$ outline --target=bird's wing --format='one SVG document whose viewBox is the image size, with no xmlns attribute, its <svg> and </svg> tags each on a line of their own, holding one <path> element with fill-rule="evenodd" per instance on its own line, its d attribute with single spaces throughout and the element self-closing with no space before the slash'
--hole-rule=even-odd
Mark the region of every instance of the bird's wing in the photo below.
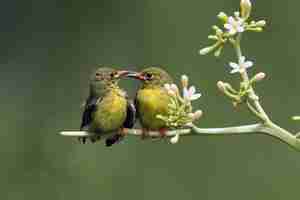
<svg viewBox="0 0 300 200">
<path fill-rule="evenodd" d="M 125 121 L 123 125 L 124 128 L 132 128 L 134 126 L 136 119 L 136 110 L 135 106 L 133 102 L 129 100 L 127 100 L 127 113 Z"/>
<path fill-rule="evenodd" d="M 82 120 L 80 128 L 80 130 L 87 130 L 89 127 L 90 122 L 91 124 L 92 118 L 92 114 L 96 109 L 96 105 L 102 100 L 99 98 L 93 97 L 89 97 L 86 101 L 84 110 L 82 116 Z"/>
<path fill-rule="evenodd" d="M 134 104 L 136 111 L 136 119 L 140 118 L 139 117 L 138 103 L 137 94 L 136 92 L 136 96 L 135 96 L 133 104 Z"/>
</svg>

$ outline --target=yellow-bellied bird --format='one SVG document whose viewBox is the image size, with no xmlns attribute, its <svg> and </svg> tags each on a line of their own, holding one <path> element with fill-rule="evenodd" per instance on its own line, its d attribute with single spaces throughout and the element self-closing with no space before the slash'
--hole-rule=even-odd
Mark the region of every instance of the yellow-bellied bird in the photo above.
<svg viewBox="0 0 300 200">
<path fill-rule="evenodd" d="M 90 79 L 90 89 L 89 96 L 86 101 L 84 111 L 82 117 L 82 121 L 80 129 L 88 132 L 95 133 L 95 136 L 90 137 L 91 142 L 95 142 L 100 139 L 101 136 L 106 135 L 110 133 L 116 133 L 113 135 L 110 134 L 106 141 L 106 146 L 110 146 L 115 143 L 119 141 L 123 136 L 123 128 L 132 128 L 134 124 L 135 120 L 135 108 L 133 104 L 128 99 L 125 91 L 121 89 L 118 85 L 119 79 L 127 75 L 130 72 L 123 70 L 118 70 L 110 68 L 105 67 L 101 67 L 95 71 L 92 75 Z M 80 137 L 79 139 L 81 143 L 86 143 L 86 137 Z"/>
<path fill-rule="evenodd" d="M 168 107 L 171 98 L 164 87 L 165 84 L 169 84 L 173 82 L 172 79 L 168 73 L 162 69 L 157 67 L 149 67 L 137 73 L 130 73 L 126 76 L 135 78 L 141 80 L 141 85 L 137 92 L 135 103 L 136 108 L 137 112 L 137 116 L 142 126 L 145 131 L 150 130 L 155 130 L 160 132 L 163 137 L 164 133 L 167 128 L 165 122 L 157 117 L 157 115 L 167 115 Z"/>
</svg>

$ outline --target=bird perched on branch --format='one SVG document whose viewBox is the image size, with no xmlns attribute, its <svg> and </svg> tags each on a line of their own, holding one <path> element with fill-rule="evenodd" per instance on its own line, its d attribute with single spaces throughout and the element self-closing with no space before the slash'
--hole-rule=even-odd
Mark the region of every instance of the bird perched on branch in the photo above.
<svg viewBox="0 0 300 200">
<path fill-rule="evenodd" d="M 171 98 L 164 87 L 165 84 L 170 84 L 173 82 L 172 79 L 168 73 L 162 69 L 157 67 L 150 67 L 145 69 L 140 72 L 134 73 L 130 73 L 126 76 L 130 77 L 135 78 L 141 81 L 141 85 L 137 92 L 135 101 L 135 105 L 137 110 L 137 116 L 142 126 L 145 131 L 150 130 L 155 130 L 160 132 L 163 137 L 167 128 L 165 122 L 157 117 L 159 115 L 166 115 L 168 112 L 168 105 L 170 102 Z"/>
<path fill-rule="evenodd" d="M 123 128 L 132 128 L 134 124 L 135 120 L 135 108 L 133 104 L 128 99 L 126 94 L 123 90 L 119 88 L 118 83 L 119 79 L 126 76 L 129 72 L 124 70 L 118 70 L 110 68 L 105 67 L 101 67 L 94 72 L 90 78 L 90 82 L 89 84 L 90 88 L 89 95 L 85 103 L 80 130 L 91 132 L 96 134 L 88 138 L 93 142 L 95 142 L 100 139 L 101 136 L 106 135 L 110 133 L 115 133 L 114 135 L 110 135 L 106 140 L 106 146 L 110 146 L 119 141 L 124 136 Z M 82 144 L 86 142 L 86 137 L 80 137 L 79 140 Z"/>
</svg>

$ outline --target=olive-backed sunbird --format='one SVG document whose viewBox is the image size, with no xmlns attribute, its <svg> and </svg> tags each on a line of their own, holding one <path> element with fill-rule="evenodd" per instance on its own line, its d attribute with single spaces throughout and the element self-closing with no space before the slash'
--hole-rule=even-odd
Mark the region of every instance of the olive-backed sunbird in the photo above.
<svg viewBox="0 0 300 200">
<path fill-rule="evenodd" d="M 89 85 L 90 89 L 89 91 L 89 95 L 85 103 L 80 130 L 87 131 L 95 134 L 95 136 L 89 137 L 92 142 L 95 142 L 100 139 L 101 136 L 109 134 L 109 136 L 106 140 L 106 146 L 110 146 L 115 143 L 119 141 L 123 136 L 122 132 L 122 128 L 132 128 L 134 124 L 135 120 L 135 109 L 134 104 L 129 101 L 127 97 L 126 92 L 119 87 L 118 84 L 119 79 L 126 76 L 129 72 L 124 70 L 117 70 L 112 68 L 104 67 L 99 68 L 91 75 Z M 86 141 L 86 137 L 79 137 L 80 142 L 85 143 Z"/>
<path fill-rule="evenodd" d="M 131 72 L 126 76 L 135 78 L 141 81 L 141 85 L 137 92 L 135 101 L 135 105 L 137 112 L 137 117 L 139 120 L 143 129 L 148 130 L 159 130 L 163 137 L 165 129 L 167 129 L 165 122 L 157 117 L 157 115 L 167 115 L 168 111 L 168 105 L 170 102 L 170 98 L 171 98 L 164 87 L 165 84 L 169 84 L 173 82 L 173 81 L 169 74 L 164 70 L 160 68 L 156 67 L 150 67 L 145 69 L 140 72 L 135 73 Z"/>
</svg>

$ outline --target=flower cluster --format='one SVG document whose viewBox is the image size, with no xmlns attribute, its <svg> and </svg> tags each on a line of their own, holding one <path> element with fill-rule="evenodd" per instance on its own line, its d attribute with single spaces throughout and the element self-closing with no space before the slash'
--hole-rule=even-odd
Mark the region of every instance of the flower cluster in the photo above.
<svg viewBox="0 0 300 200">
<path fill-rule="evenodd" d="M 233 46 L 237 53 L 238 62 L 229 62 L 230 70 L 230 74 L 236 73 L 240 73 L 242 80 L 239 89 L 234 89 L 230 84 L 219 81 L 217 85 L 220 90 L 233 101 L 233 103 L 235 106 L 243 102 L 247 102 L 248 99 L 257 100 L 258 96 L 253 94 L 253 85 L 257 82 L 261 81 L 266 76 L 262 72 L 257 74 L 250 79 L 248 74 L 246 70 L 253 66 L 253 62 L 247 60 L 242 54 L 240 46 L 240 42 L 242 33 L 246 31 L 253 31 L 260 32 L 266 24 L 265 20 L 253 21 L 249 22 L 249 18 L 251 13 L 252 5 L 250 0 L 240 0 L 240 12 L 234 12 L 233 16 L 228 16 L 225 12 L 220 12 L 217 17 L 223 22 L 223 28 L 219 28 L 218 26 L 212 26 L 215 31 L 215 35 L 210 35 L 208 38 L 217 41 L 212 45 L 204 48 L 200 50 L 200 54 L 204 55 L 214 51 L 214 56 L 219 56 L 222 50 L 225 43 L 229 41 L 229 43 Z"/>
<path fill-rule="evenodd" d="M 256 96 L 250 96 L 249 93 L 251 89 L 255 84 L 256 83 L 261 81 L 266 78 L 266 74 L 262 72 L 260 72 L 255 75 L 248 81 L 247 82 L 243 81 L 240 84 L 240 88 L 237 90 L 232 87 L 231 84 L 225 82 L 219 81 L 218 80 L 217 86 L 222 93 L 223 93 L 232 100 L 234 106 L 236 106 L 241 103 L 245 101 L 247 97 L 248 98 L 250 97 L 253 99 L 259 98 Z M 240 69 L 240 65 L 238 65 L 239 67 Z"/>
<path fill-rule="evenodd" d="M 252 4 L 251 4 L 250 0 L 241 0 L 240 7 L 240 12 L 236 11 L 233 16 L 228 16 L 225 12 L 220 12 L 217 16 L 223 24 L 223 28 L 219 28 L 216 24 L 212 27 L 215 32 L 215 35 L 209 35 L 208 38 L 215 41 L 213 45 L 203 48 L 198 52 L 202 55 L 205 55 L 211 52 L 214 52 L 214 54 L 217 58 L 221 54 L 224 44 L 228 41 L 234 44 L 235 41 L 239 33 L 247 31 L 261 32 L 266 24 L 265 20 L 253 21 L 249 22 L 249 18 L 251 13 Z"/>
<path fill-rule="evenodd" d="M 183 127 L 189 124 L 198 119 L 202 116 L 202 111 L 200 110 L 193 112 L 192 104 L 191 102 L 200 98 L 202 93 L 197 93 L 195 86 L 188 87 L 188 76 L 184 75 L 181 78 L 182 92 L 182 96 L 180 93 L 177 85 L 173 84 L 165 84 L 165 88 L 171 98 L 168 107 L 168 111 L 167 115 L 157 115 L 157 119 L 158 118 L 164 121 L 169 128 L 178 128 Z M 179 134 L 170 139 L 170 143 L 177 143 L 179 138 Z"/>
</svg>

